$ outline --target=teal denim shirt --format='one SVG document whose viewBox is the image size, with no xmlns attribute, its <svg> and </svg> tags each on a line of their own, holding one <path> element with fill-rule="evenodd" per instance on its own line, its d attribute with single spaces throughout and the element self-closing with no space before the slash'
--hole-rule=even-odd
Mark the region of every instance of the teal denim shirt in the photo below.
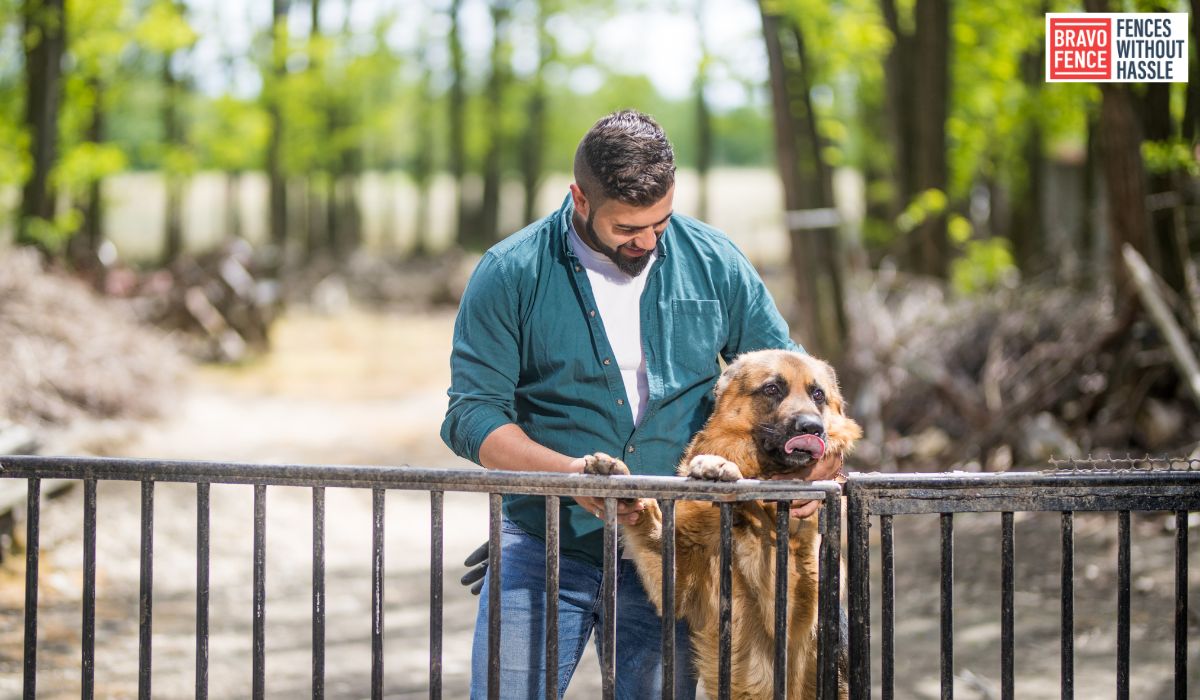
<svg viewBox="0 0 1200 700">
<path fill-rule="evenodd" d="M 533 441 L 574 458 L 599 451 L 623 458 L 633 473 L 672 476 L 690 438 L 701 428 L 713 408 L 713 386 L 720 372 L 718 355 L 728 361 L 742 352 L 771 348 L 799 349 L 765 286 L 746 258 L 723 233 L 697 220 L 675 213 L 660 240 L 639 307 L 649 395 L 640 424 L 635 429 L 620 372 L 607 338 L 586 273 L 568 244 L 567 233 L 573 207 L 569 195 L 559 211 L 496 244 L 482 257 L 464 292 L 454 330 L 448 408 L 441 431 L 442 440 L 457 454 L 478 463 L 480 445 L 493 430 L 510 422 L 519 425 Z M 562 498 L 560 518 L 562 554 L 600 567 L 602 550 L 602 522 L 569 498 Z M 505 496 L 504 514 L 528 533 L 544 538 L 544 498 L 531 496 Z"/>
</svg>

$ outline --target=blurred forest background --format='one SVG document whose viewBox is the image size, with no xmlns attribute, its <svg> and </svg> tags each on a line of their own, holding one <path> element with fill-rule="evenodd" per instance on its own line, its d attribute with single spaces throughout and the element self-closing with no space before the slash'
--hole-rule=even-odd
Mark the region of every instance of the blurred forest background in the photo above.
<svg viewBox="0 0 1200 700">
<path fill-rule="evenodd" d="M 11 281 L 35 250 L 38 270 L 83 280 L 99 295 L 128 300 L 140 322 L 168 328 L 201 360 L 237 361 L 268 351 L 272 326 L 288 307 L 452 308 L 478 252 L 561 202 L 575 144 L 599 115 L 629 106 L 658 117 L 675 144 L 681 169 L 679 209 L 725 228 L 764 273 L 798 340 L 839 367 L 855 412 L 867 428 L 862 468 L 1000 468 L 1108 450 L 1189 455 L 1200 438 L 1200 378 L 1195 360 L 1200 314 L 1197 134 L 1200 94 L 1189 84 L 1045 84 L 1043 16 L 1048 11 L 1190 11 L 1188 2 L 1090 0 L 1080 4 L 1043 0 L 673 0 L 447 0 L 397 3 L 374 0 L 0 0 L 0 242 Z M 7 399 L 10 421 L 55 421 L 57 412 Z M 35 387 L 45 368 L 7 375 L 7 386 Z M 61 403 L 96 404 L 84 387 L 72 396 L 46 381 Z M 12 281 L 0 310 L 15 308 L 23 286 Z M 9 318 L 10 337 L 33 332 Z"/>
</svg>

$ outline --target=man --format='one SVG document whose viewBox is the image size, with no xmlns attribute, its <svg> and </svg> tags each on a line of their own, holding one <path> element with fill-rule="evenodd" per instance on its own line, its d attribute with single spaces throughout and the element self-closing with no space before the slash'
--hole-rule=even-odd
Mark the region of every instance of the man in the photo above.
<svg viewBox="0 0 1200 700">
<path fill-rule="evenodd" d="M 652 117 L 624 110 L 600 119 L 584 137 L 576 151 L 571 192 L 558 211 L 493 246 L 480 261 L 464 293 L 454 331 L 450 401 L 441 435 L 456 453 L 491 469 L 581 473 L 584 455 L 600 451 L 620 456 L 635 473 L 672 475 L 687 443 L 711 412 L 720 356 L 728 360 L 745 351 L 769 348 L 798 349 L 763 283 L 741 252 L 718 230 L 673 212 L 675 163 L 671 143 Z M 472 697 L 486 697 L 488 654 L 500 654 L 502 698 L 544 698 L 544 498 L 513 495 L 505 498 L 502 531 L 502 643 L 499 650 L 487 649 L 488 585 L 483 586 L 473 645 Z M 558 696 L 564 691 L 594 627 L 602 624 L 603 606 L 600 600 L 603 499 L 580 497 L 561 505 Z M 661 695 L 661 625 L 630 561 L 621 558 L 617 578 L 617 698 L 643 698 Z M 694 698 L 695 686 L 687 634 L 680 632 L 677 698 Z M 619 521 L 636 522 L 640 505 L 621 505 Z"/>
</svg>

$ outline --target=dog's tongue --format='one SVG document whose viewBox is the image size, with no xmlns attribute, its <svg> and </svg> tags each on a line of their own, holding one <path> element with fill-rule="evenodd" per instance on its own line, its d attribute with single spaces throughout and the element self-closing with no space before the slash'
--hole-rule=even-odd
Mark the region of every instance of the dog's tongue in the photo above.
<svg viewBox="0 0 1200 700">
<path fill-rule="evenodd" d="M 811 453 L 814 460 L 818 460 L 822 457 L 826 447 L 825 443 L 819 436 L 809 434 L 795 436 L 788 440 L 784 448 L 786 453 L 790 454 L 795 451 L 801 449 L 805 450 Z"/>
</svg>

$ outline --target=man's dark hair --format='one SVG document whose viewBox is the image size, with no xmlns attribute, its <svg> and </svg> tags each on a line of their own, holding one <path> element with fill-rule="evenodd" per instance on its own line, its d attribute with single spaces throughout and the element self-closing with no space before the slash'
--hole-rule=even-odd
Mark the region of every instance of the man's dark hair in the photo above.
<svg viewBox="0 0 1200 700">
<path fill-rule="evenodd" d="M 662 199 L 674 183 L 675 167 L 673 149 L 662 127 L 649 116 L 634 110 L 623 110 L 601 118 L 585 135 L 577 149 L 574 162 L 574 178 L 586 196 L 597 204 L 609 198 L 634 206 L 648 206 Z"/>
</svg>

